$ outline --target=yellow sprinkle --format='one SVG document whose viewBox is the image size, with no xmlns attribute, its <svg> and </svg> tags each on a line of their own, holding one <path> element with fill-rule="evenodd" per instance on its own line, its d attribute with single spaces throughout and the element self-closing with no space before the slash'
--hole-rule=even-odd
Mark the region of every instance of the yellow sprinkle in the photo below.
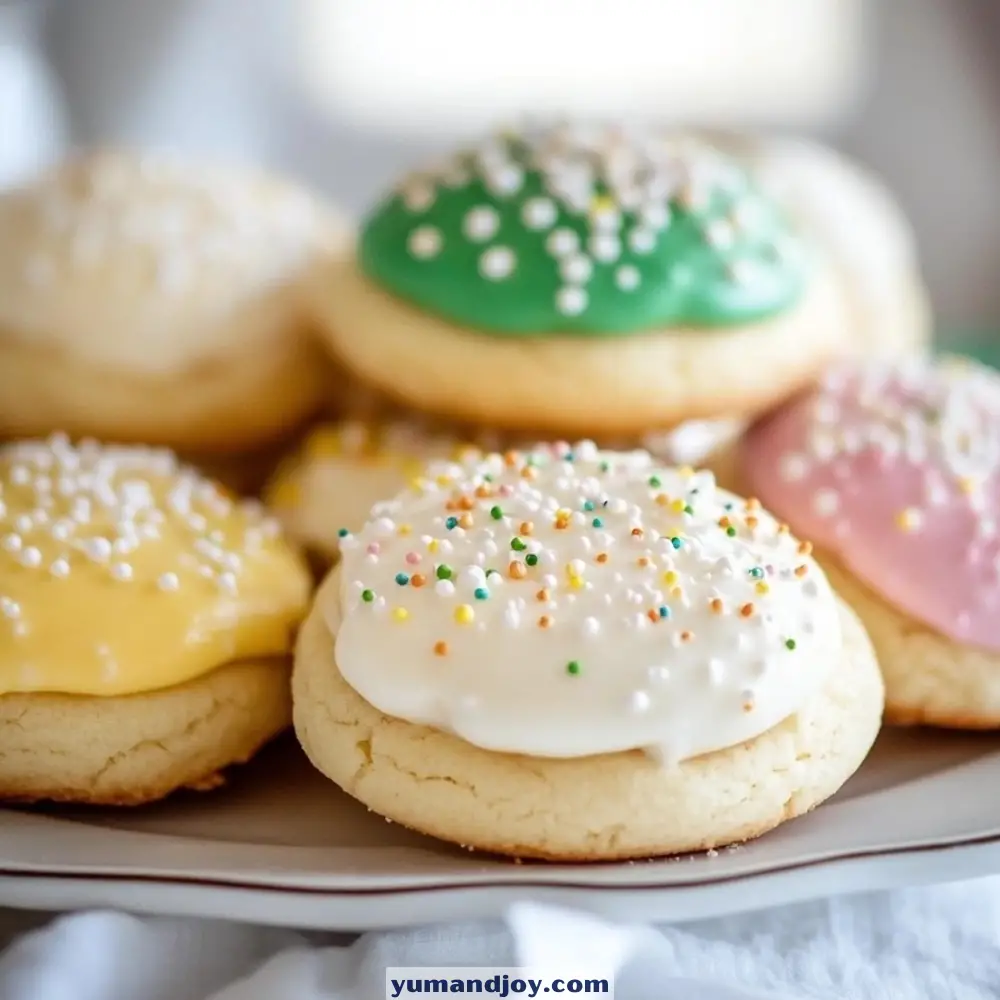
<svg viewBox="0 0 1000 1000">
<path fill-rule="evenodd" d="M 569 585 L 571 589 L 578 590 L 582 589 L 584 586 L 584 582 L 582 578 L 574 575 L 569 578 Z"/>
<path fill-rule="evenodd" d="M 590 210 L 592 214 L 599 214 L 616 210 L 616 204 L 613 198 L 605 194 L 594 196 L 590 204 Z"/>
<path fill-rule="evenodd" d="M 437 551 L 439 547 L 439 541 L 433 538 L 428 541 L 427 546 L 429 552 L 433 553 Z"/>
<path fill-rule="evenodd" d="M 397 535 L 404 537 L 410 535 L 412 532 L 412 525 L 405 523 L 397 526 Z"/>
<path fill-rule="evenodd" d="M 961 477 L 958 481 L 958 485 L 961 491 L 966 494 L 970 494 L 974 492 L 977 485 L 975 480 L 971 477 Z"/>
<path fill-rule="evenodd" d="M 410 479 L 409 486 L 412 491 L 421 494 L 425 491 L 426 480 L 421 477 L 415 477 Z"/>
<path fill-rule="evenodd" d="M 452 483 L 452 477 L 445 474 L 441 474 L 436 477 L 436 481 L 437 485 L 442 486 L 446 486 Z"/>
<path fill-rule="evenodd" d="M 672 597 L 679 598 L 683 596 L 683 591 L 681 587 L 677 586 L 671 589 L 670 593 Z"/>
<path fill-rule="evenodd" d="M 914 508 L 906 508 L 899 511 L 896 516 L 896 523 L 900 530 L 907 533 L 914 531 L 919 527 L 921 519 L 920 511 Z"/>
<path fill-rule="evenodd" d="M 573 512 L 565 508 L 561 508 L 557 510 L 555 517 L 559 520 L 569 520 Z"/>
<path fill-rule="evenodd" d="M 693 476 L 695 471 L 692 466 L 683 466 L 678 469 L 679 474 L 685 478 Z"/>
<path fill-rule="evenodd" d="M 671 502 L 670 506 L 672 511 L 679 513 L 683 512 L 686 505 L 684 499 L 676 499 Z"/>
<path fill-rule="evenodd" d="M 458 606 L 455 610 L 454 616 L 455 620 L 458 624 L 469 624 L 475 619 L 475 613 L 473 609 L 470 605 L 464 604 Z"/>
<path fill-rule="evenodd" d="M 398 621 L 404 621 L 408 619 L 409 613 L 407 609 L 400 607 L 398 607 L 392 610 L 392 617 Z"/>
<path fill-rule="evenodd" d="M 755 589 L 757 594 L 763 595 L 768 593 L 770 589 L 769 584 L 763 581 L 756 582 Z"/>
<path fill-rule="evenodd" d="M 662 577 L 663 583 L 669 586 L 674 584 L 677 582 L 678 576 L 676 572 L 672 571 L 666 571 Z"/>
</svg>

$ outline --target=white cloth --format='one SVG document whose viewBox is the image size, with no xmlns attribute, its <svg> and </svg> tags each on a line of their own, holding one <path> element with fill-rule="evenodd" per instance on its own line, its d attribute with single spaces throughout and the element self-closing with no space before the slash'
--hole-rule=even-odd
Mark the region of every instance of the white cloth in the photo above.
<svg viewBox="0 0 1000 1000">
<path fill-rule="evenodd" d="M 524 903 L 511 908 L 505 921 L 365 935 L 347 946 L 328 935 L 304 934 L 195 920 L 146 918 L 103 912 L 66 916 L 16 939 L 0 957 L 0 1000 L 382 1000 L 386 966 L 518 966 L 572 971 L 582 961 L 617 966 L 616 1000 L 993 1000 L 1000 995 L 1000 878 L 811 903 L 756 914 L 657 929 L 616 925 L 591 917 Z"/>
</svg>

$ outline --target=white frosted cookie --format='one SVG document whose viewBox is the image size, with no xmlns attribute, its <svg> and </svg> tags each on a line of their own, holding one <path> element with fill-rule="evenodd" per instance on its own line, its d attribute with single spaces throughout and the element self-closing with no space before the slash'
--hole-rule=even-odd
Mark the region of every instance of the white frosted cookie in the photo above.
<svg viewBox="0 0 1000 1000">
<path fill-rule="evenodd" d="M 76 447 L 60 436 L 0 446 L 0 798 L 24 800 L 51 799 L 113 804 L 149 801 L 182 786 L 213 783 L 220 768 L 244 760 L 289 722 L 288 658 L 295 629 L 306 611 L 311 584 L 305 565 L 257 503 L 236 503 L 213 483 L 177 461 L 171 452 L 84 442 Z"/>
<path fill-rule="evenodd" d="M 808 382 L 851 344 L 846 305 L 836 274 L 776 202 L 759 189 L 737 158 L 689 137 L 643 136 L 615 127 L 558 126 L 500 134 L 454 154 L 444 165 L 410 174 L 368 214 L 352 254 L 340 258 L 312 284 L 317 316 L 333 351 L 357 375 L 403 403 L 459 421 L 544 435 L 633 436 L 693 419 L 738 419 L 760 411 Z"/>
<path fill-rule="evenodd" d="M 94 152 L 69 162 L 0 197 L 0 434 L 10 437 L 44 434 L 57 427 L 71 434 L 167 445 L 188 451 L 249 450 L 281 435 L 313 409 L 329 389 L 327 364 L 312 338 L 312 321 L 301 290 L 313 268 L 338 254 L 345 238 L 343 224 L 296 187 L 254 172 L 117 152 Z"/>
<path fill-rule="evenodd" d="M 293 684 L 296 733 L 314 764 L 349 793 L 392 820 L 459 844 L 521 856 L 592 860 L 648 856 L 715 846 L 753 837 L 811 808 L 834 792 L 860 764 L 878 731 L 882 707 L 881 681 L 867 638 L 802 545 L 755 503 L 718 491 L 710 474 L 659 468 L 645 452 L 608 453 L 585 441 L 575 446 L 490 456 L 468 464 L 442 463 L 411 489 L 375 508 L 365 528 L 343 540 L 340 566 L 327 579 L 299 638 Z"/>
<path fill-rule="evenodd" d="M 931 341 L 932 321 L 928 296 L 923 282 L 912 229 L 900 205 L 880 179 L 826 146 L 804 140 L 753 137 L 733 134 L 716 136 L 717 142 L 742 156 L 762 188 L 787 208 L 803 228 L 826 253 L 839 276 L 849 306 L 856 353 L 862 356 L 891 356 L 925 351 Z"/>
</svg>

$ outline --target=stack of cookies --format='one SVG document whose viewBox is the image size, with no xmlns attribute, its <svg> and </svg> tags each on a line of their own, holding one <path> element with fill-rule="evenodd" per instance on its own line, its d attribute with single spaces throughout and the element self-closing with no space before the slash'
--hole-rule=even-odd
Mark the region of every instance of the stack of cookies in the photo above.
<svg viewBox="0 0 1000 1000">
<path fill-rule="evenodd" d="M 409 176 L 369 212 L 353 238 L 317 200 L 272 178 L 102 154 L 78 160 L 0 203 L 0 431 L 13 439 L 0 452 L 0 796 L 114 803 L 148 801 L 181 786 L 206 787 L 290 721 L 312 763 L 348 793 L 392 820 L 462 845 L 528 858 L 602 860 L 669 854 L 746 840 L 823 802 L 860 766 L 882 724 L 884 669 L 893 718 L 993 725 L 994 709 L 966 710 L 992 681 L 987 598 L 972 587 L 993 565 L 987 504 L 1000 451 L 991 438 L 995 386 L 982 372 L 925 361 L 930 323 L 910 236 L 891 198 L 849 164 L 810 144 L 563 125 L 497 135 Z M 887 515 L 916 542 L 932 527 L 939 551 L 960 542 L 968 572 L 880 540 Z M 263 495 L 279 521 L 205 477 L 206 470 L 243 487 L 277 464 Z M 948 570 L 955 593 L 931 616 L 921 586 L 900 578 Z M 974 660 L 977 683 L 936 700 L 950 655 Z M 941 634 L 913 658 L 905 612 Z M 877 476 L 901 463 L 911 472 L 881 493 Z M 294 448 L 288 444 L 307 417 L 327 411 Z M 290 638 L 301 623 L 289 685 Z"/>
</svg>

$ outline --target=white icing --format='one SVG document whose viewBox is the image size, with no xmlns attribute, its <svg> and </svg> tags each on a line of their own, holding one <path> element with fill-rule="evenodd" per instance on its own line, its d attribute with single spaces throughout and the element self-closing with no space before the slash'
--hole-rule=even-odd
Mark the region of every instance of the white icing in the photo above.
<svg viewBox="0 0 1000 1000">
<path fill-rule="evenodd" d="M 343 544 L 339 591 L 324 612 L 336 639 L 336 660 L 343 677 L 363 698 L 388 715 L 447 731 L 488 750 L 567 758 L 640 748 L 661 759 L 680 760 L 752 739 L 800 709 L 816 693 L 842 655 L 836 602 L 822 573 L 792 537 L 756 506 L 717 489 L 710 473 L 659 469 L 647 452 L 611 453 L 584 441 L 568 452 L 557 446 L 543 452 L 488 456 L 478 463 L 433 465 L 419 485 L 373 511 L 373 520 Z M 451 568 L 443 588 L 437 575 L 440 564 Z M 414 572 L 424 576 L 420 587 L 411 584 Z"/>
</svg>

